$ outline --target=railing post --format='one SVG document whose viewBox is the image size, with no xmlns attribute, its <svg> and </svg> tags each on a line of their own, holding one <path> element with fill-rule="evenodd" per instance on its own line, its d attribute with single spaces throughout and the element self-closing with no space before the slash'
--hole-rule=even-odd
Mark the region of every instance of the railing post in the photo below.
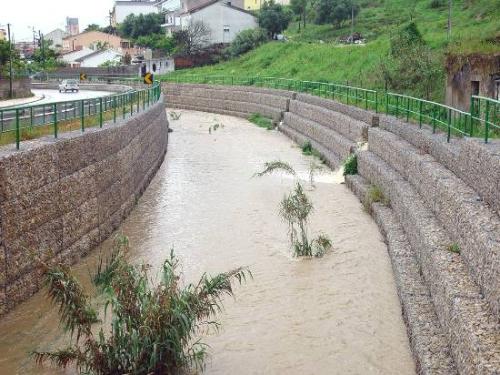
<svg viewBox="0 0 500 375">
<path fill-rule="evenodd" d="M 103 101 L 102 97 L 100 98 L 99 99 L 99 127 L 102 128 L 103 124 Z"/>
<path fill-rule="evenodd" d="M 133 111 L 133 100 L 132 93 L 130 93 L 128 98 L 130 103 L 130 114 L 132 117 Z"/>
<path fill-rule="evenodd" d="M 85 130 L 85 123 L 84 119 L 85 115 L 84 104 L 84 100 L 81 100 L 80 103 L 80 109 L 81 127 L 81 131 L 84 132 Z"/>
<path fill-rule="evenodd" d="M 390 114 L 389 109 L 389 96 L 387 92 L 385 92 L 386 110 L 386 114 L 390 115 L 388 114 Z"/>
<path fill-rule="evenodd" d="M 57 138 L 58 138 L 58 132 L 57 115 L 57 103 L 54 103 L 53 106 L 53 114 L 54 132 L 54 137 Z"/>
<path fill-rule="evenodd" d="M 34 116 L 33 115 L 33 107 L 30 107 L 30 126 L 33 127 Z"/>
<path fill-rule="evenodd" d="M 489 133 L 489 120 L 490 102 L 488 101 L 486 101 L 486 105 L 485 120 L 485 143 L 488 143 Z"/>
<path fill-rule="evenodd" d="M 406 118 L 406 122 L 409 122 L 410 108 L 410 98 L 407 98 L 407 102 L 406 113 L 407 114 Z"/>
<path fill-rule="evenodd" d="M 137 100 L 136 104 L 137 112 L 141 111 L 140 110 L 140 97 L 139 92 L 136 91 L 134 94 L 135 94 Z"/>
<path fill-rule="evenodd" d="M 4 113 L 1 109 L 0 111 L 0 133 L 3 133 L 4 129 Z"/>
<path fill-rule="evenodd" d="M 378 113 L 378 91 L 375 91 L 375 112 Z"/>
<path fill-rule="evenodd" d="M 15 115 L 16 127 L 16 149 L 19 150 L 20 146 L 20 131 L 19 114 L 19 109 L 16 109 Z"/>
<path fill-rule="evenodd" d="M 113 96 L 113 122 L 116 123 L 117 107 L 117 100 L 116 96 Z"/>
<path fill-rule="evenodd" d="M 448 144 L 450 142 L 451 134 L 451 118 L 452 114 L 451 109 L 448 109 L 448 118 L 447 125 L 448 129 L 447 130 L 447 140 Z"/>
<path fill-rule="evenodd" d="M 423 103 L 421 99 L 419 102 L 419 127 L 422 128 L 422 117 Z"/>
<path fill-rule="evenodd" d="M 436 107 L 434 104 L 432 111 L 432 131 L 434 135 L 436 128 Z"/>
</svg>

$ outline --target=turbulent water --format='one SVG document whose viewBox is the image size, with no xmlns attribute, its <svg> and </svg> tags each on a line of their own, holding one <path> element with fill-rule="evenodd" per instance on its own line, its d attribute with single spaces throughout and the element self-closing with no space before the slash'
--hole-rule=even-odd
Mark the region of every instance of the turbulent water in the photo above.
<svg viewBox="0 0 500 375">
<path fill-rule="evenodd" d="M 223 329 L 205 338 L 211 353 L 205 374 L 415 374 L 386 247 L 376 226 L 353 195 L 340 181 L 339 175 L 326 170 L 315 176 L 314 188 L 310 186 L 309 171 L 313 158 L 305 156 L 290 140 L 278 132 L 261 129 L 241 119 L 197 112 L 180 111 L 180 120 L 170 122 L 173 129 L 165 161 L 135 209 L 119 229 L 130 238 L 132 248 L 131 259 L 158 267 L 173 247 L 181 260 L 185 282 L 194 281 L 204 272 L 215 273 L 243 265 L 250 267 L 255 279 L 235 289 L 235 299 L 225 298 L 225 310 L 220 319 Z M 0 321 L 0 374 L 47 374 L 62 373 L 49 368 L 37 368 L 27 354 L 30 350 L 54 348 L 65 343 L 58 329 L 57 315 L 42 291 Z M 263 162 L 277 159 L 289 162 L 299 173 L 315 206 L 310 224 L 313 234 L 323 232 L 333 240 L 333 250 L 320 259 L 296 259 L 290 256 L 286 225 L 278 217 L 278 203 L 294 184 L 294 179 L 281 175 L 252 178 L 253 174 L 262 169 Z M 76 267 L 78 274 L 85 278 L 99 251 L 105 251 L 111 244 L 107 241 Z"/>
</svg>

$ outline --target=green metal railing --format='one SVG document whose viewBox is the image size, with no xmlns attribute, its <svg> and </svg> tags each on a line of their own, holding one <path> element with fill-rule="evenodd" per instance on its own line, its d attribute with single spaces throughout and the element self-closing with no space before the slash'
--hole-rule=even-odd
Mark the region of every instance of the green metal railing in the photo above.
<svg viewBox="0 0 500 375">
<path fill-rule="evenodd" d="M 255 86 L 309 93 L 318 96 L 332 99 L 339 102 L 369 110 L 395 116 L 409 122 L 417 123 L 421 127 L 425 125 L 430 126 L 433 132 L 445 132 L 448 143 L 453 137 L 483 137 L 486 143 L 492 138 L 500 138 L 500 101 L 472 95 L 470 113 L 443 104 L 396 93 L 384 92 L 346 85 L 326 82 L 303 81 L 299 80 L 273 77 L 248 77 L 191 75 L 181 76 L 175 75 L 171 76 L 167 75 L 161 80 L 178 83 L 209 84 L 251 86 Z"/>
<path fill-rule="evenodd" d="M 67 101 L 43 104 L 22 106 L 0 109 L 0 143 L 4 144 L 14 142 L 18 150 L 22 141 L 52 134 L 56 139 L 61 131 L 79 130 L 83 132 L 90 127 L 103 127 L 106 121 L 116 122 L 120 115 L 123 119 L 136 113 L 143 111 L 158 101 L 161 95 L 160 82 L 156 81 L 149 87 L 96 98 Z"/>
<path fill-rule="evenodd" d="M 482 97 L 473 95 L 471 98 L 471 107 L 470 111 L 471 115 L 471 137 L 473 131 L 475 136 L 478 133 L 484 137 L 485 142 L 486 144 L 491 137 L 500 137 L 500 101 L 489 98 Z"/>
<path fill-rule="evenodd" d="M 163 80 L 179 83 L 213 84 L 228 85 L 254 86 L 309 93 L 327 98 L 330 98 L 349 105 L 354 105 L 371 110 L 378 111 L 377 91 L 335 83 L 306 81 L 291 79 L 272 77 L 245 77 L 223 76 L 206 76 L 200 75 L 180 76 L 170 77 L 167 75 Z"/>
</svg>

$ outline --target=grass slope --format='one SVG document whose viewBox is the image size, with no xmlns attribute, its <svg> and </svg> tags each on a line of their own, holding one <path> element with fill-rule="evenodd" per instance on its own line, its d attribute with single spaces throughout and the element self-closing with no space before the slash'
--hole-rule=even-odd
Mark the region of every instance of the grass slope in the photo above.
<svg viewBox="0 0 500 375">
<path fill-rule="evenodd" d="M 365 46 L 343 46 L 335 43 L 339 36 L 350 34 L 350 28 L 348 24 L 338 30 L 329 25 L 320 25 L 308 24 L 299 34 L 297 23 L 292 23 L 286 33 L 290 42 L 270 42 L 236 59 L 205 67 L 185 70 L 173 74 L 178 75 L 201 74 L 206 75 L 275 76 L 308 80 L 340 82 L 358 86 L 373 88 L 384 88 L 379 69 L 380 62 L 387 54 L 391 35 L 397 32 L 398 28 L 412 18 L 417 24 L 425 39 L 436 52 L 444 65 L 444 57 L 447 52 L 460 53 L 483 53 L 500 52 L 500 0 L 476 0 L 454 1 L 452 15 L 452 38 L 449 44 L 447 40 L 447 0 L 442 0 L 442 6 L 438 8 L 430 8 L 431 0 L 361 0 L 361 11 L 355 22 L 355 31 L 360 32 L 368 40 Z M 435 93 L 434 99 L 443 100 L 445 72 L 443 67 L 442 77 L 443 83 L 443 91 Z"/>
</svg>

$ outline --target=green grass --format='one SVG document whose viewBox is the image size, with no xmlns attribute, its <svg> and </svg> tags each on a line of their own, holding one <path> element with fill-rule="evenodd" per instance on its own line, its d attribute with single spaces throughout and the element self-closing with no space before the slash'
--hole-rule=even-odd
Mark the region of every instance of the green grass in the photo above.
<svg viewBox="0 0 500 375">
<path fill-rule="evenodd" d="M 315 25 L 310 23 L 299 33 L 297 23 L 292 23 L 286 32 L 289 42 L 270 42 L 236 59 L 209 66 L 175 72 L 173 76 L 196 74 L 206 75 L 271 76 L 306 80 L 335 82 L 376 89 L 383 89 L 384 85 L 379 67 L 381 61 L 385 59 L 389 49 L 389 42 L 391 35 L 395 35 L 401 25 L 409 21 L 412 15 L 429 46 L 437 53 L 443 67 L 441 77 L 443 82 L 441 91 L 434 93 L 433 99 L 439 101 L 444 100 L 444 89 L 445 75 L 444 62 L 447 53 L 491 53 L 500 51 L 500 23 L 497 16 L 500 12 L 500 1 L 496 0 L 454 1 L 453 8 L 451 43 L 447 42 L 447 7 L 430 8 L 431 0 L 362 0 L 360 13 L 355 22 L 355 31 L 360 32 L 367 41 L 366 45 L 345 46 L 337 43 L 338 37 L 350 34 L 350 26 L 346 24 L 344 28 L 336 29 L 329 25 Z M 410 89 L 406 94 L 414 94 Z"/>
<path fill-rule="evenodd" d="M 261 114 L 257 113 L 252 113 L 248 120 L 258 126 L 265 129 L 269 130 L 273 130 L 274 126 L 271 119 L 262 116 Z"/>
<path fill-rule="evenodd" d="M 344 176 L 349 175 L 354 175 L 358 173 L 357 162 L 357 155 L 355 154 L 350 154 L 344 161 L 343 165 L 344 169 L 343 174 Z"/>
<path fill-rule="evenodd" d="M 461 250 L 460 251 L 460 247 L 457 243 L 453 243 L 449 245 L 447 249 L 451 252 L 453 253 L 460 254 Z"/>
</svg>

